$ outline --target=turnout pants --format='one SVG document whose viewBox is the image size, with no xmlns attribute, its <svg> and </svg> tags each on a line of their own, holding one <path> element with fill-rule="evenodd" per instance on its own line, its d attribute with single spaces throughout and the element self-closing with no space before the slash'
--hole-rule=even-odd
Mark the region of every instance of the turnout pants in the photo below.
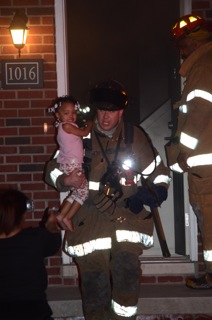
<svg viewBox="0 0 212 320">
<path fill-rule="evenodd" d="M 203 252 L 203 256 L 206 268 L 206 271 L 212 273 L 212 177 L 204 178 L 198 178 L 193 176 L 189 176 L 189 196 L 191 205 L 197 218 L 199 228 L 202 238 Z"/>
<path fill-rule="evenodd" d="M 140 267 L 139 257 L 135 252 L 131 252 L 125 248 L 127 251 L 120 250 L 116 248 L 116 250 L 100 250 L 76 259 L 79 268 L 84 316 L 86 320 L 121 320 L 125 319 L 136 320 L 136 309 L 139 295 Z"/>
<path fill-rule="evenodd" d="M 151 247 L 152 243 L 153 223 L 152 218 L 148 218 L 150 213 L 143 209 L 142 212 L 137 215 L 132 214 L 127 208 L 121 208 L 117 207 L 113 215 L 107 213 L 100 213 L 98 209 L 94 206 L 85 204 L 73 218 L 75 232 L 66 232 L 64 251 L 68 254 L 74 257 L 78 266 L 82 296 L 83 311 L 86 320 L 136 320 L 137 306 L 139 294 L 141 271 L 139 257 L 142 253 L 144 249 Z"/>
</svg>

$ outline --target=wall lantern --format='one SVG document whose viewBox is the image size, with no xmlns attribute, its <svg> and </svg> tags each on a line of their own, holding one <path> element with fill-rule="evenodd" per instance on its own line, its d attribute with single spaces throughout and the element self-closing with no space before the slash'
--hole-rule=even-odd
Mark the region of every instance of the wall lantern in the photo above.
<svg viewBox="0 0 212 320">
<path fill-rule="evenodd" d="M 26 25 L 28 21 L 28 19 L 26 15 L 23 11 L 19 10 L 17 10 L 9 27 L 9 29 L 12 39 L 14 46 L 18 49 L 19 53 L 19 58 L 20 56 L 20 51 L 24 46 L 25 45 L 27 36 L 28 28 Z"/>
</svg>

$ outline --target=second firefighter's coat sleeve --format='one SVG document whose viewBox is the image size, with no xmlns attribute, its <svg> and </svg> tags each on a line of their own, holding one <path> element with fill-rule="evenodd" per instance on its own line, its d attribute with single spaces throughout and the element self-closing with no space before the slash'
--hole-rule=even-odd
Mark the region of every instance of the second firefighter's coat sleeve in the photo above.
<svg viewBox="0 0 212 320">
<path fill-rule="evenodd" d="M 137 164 L 142 176 L 152 182 L 152 183 L 165 186 L 168 189 L 171 180 L 170 175 L 170 171 L 164 164 L 163 160 L 158 152 L 155 147 L 154 147 L 150 138 L 144 130 L 139 128 L 135 128 L 133 150 L 137 155 L 137 160 L 138 158 Z"/>
</svg>

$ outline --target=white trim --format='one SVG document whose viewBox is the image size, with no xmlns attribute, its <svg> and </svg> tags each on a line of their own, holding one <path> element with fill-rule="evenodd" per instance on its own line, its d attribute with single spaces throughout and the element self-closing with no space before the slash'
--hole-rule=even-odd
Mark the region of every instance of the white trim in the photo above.
<svg viewBox="0 0 212 320">
<path fill-rule="evenodd" d="M 68 82 L 68 63 L 67 40 L 67 35 L 66 12 L 66 0 L 55 0 L 55 26 L 56 48 L 56 60 L 57 80 L 58 92 L 58 96 L 60 96 L 68 93 L 69 89 Z"/>
<path fill-rule="evenodd" d="M 198 261 L 198 252 L 197 235 L 197 222 L 196 217 L 193 211 L 191 206 L 188 208 L 190 209 L 189 214 L 190 212 L 190 260 L 193 261 Z"/>
<path fill-rule="evenodd" d="M 55 0 L 55 26 L 56 48 L 56 60 L 57 82 L 57 92 L 58 96 L 64 95 L 68 93 L 68 65 L 67 42 L 67 38 L 66 15 L 66 0 Z M 71 258 L 62 251 L 62 256 L 63 264 L 69 264 L 72 262 L 72 258 Z M 60 193 L 60 202 L 62 202 L 67 195 L 67 193 Z M 65 232 L 62 230 L 62 238 Z"/>
<path fill-rule="evenodd" d="M 180 0 L 180 16 L 188 14 L 190 14 L 192 10 L 192 0 Z"/>
<path fill-rule="evenodd" d="M 189 202 L 188 183 L 188 178 L 187 173 L 183 173 L 184 189 L 184 194 L 185 212 L 188 216 L 188 225 L 185 226 L 186 244 L 186 255 L 189 255 L 190 260 L 193 261 L 198 261 L 198 253 L 197 234 L 197 224 L 196 217 Z"/>
<path fill-rule="evenodd" d="M 191 14 L 192 12 L 192 0 L 180 0 L 180 16 L 187 15 L 187 14 Z M 181 91 L 183 91 L 184 84 L 184 80 L 185 80 L 182 76 L 181 79 Z M 181 60 L 181 64 L 183 61 L 184 60 Z"/>
<path fill-rule="evenodd" d="M 187 233 L 186 231 L 186 234 L 188 238 L 187 240 L 189 244 L 189 256 L 191 261 L 197 261 L 198 259 L 198 255 L 197 234 L 197 228 L 196 217 L 189 203 L 188 188 L 188 182 L 187 177 L 184 173 L 184 199 L 185 203 L 188 207 L 189 219 L 189 229 Z M 180 9 L 181 15 L 184 15 L 192 13 L 192 0 L 180 0 Z M 183 89 L 184 78 L 182 78 L 181 81 L 181 88 Z M 185 226 L 186 230 L 188 229 Z"/>
</svg>

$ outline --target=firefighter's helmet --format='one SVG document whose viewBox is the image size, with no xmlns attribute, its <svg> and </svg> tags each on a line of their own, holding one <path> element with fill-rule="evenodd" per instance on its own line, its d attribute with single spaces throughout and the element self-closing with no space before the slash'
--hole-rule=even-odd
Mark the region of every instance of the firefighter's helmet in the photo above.
<svg viewBox="0 0 212 320">
<path fill-rule="evenodd" d="M 96 106 L 97 109 L 114 111 L 124 109 L 128 104 L 128 99 L 126 91 L 123 85 L 119 82 L 115 80 L 109 80 L 100 83 L 95 86 L 90 92 L 90 103 L 91 103 Z"/>
<path fill-rule="evenodd" d="M 186 15 L 182 17 L 173 25 L 172 29 L 172 33 L 173 39 L 177 41 L 189 35 L 191 33 L 199 31 L 197 30 L 205 29 L 207 28 L 207 24 L 205 20 L 201 17 L 199 15 L 191 14 L 190 15 Z"/>
</svg>

